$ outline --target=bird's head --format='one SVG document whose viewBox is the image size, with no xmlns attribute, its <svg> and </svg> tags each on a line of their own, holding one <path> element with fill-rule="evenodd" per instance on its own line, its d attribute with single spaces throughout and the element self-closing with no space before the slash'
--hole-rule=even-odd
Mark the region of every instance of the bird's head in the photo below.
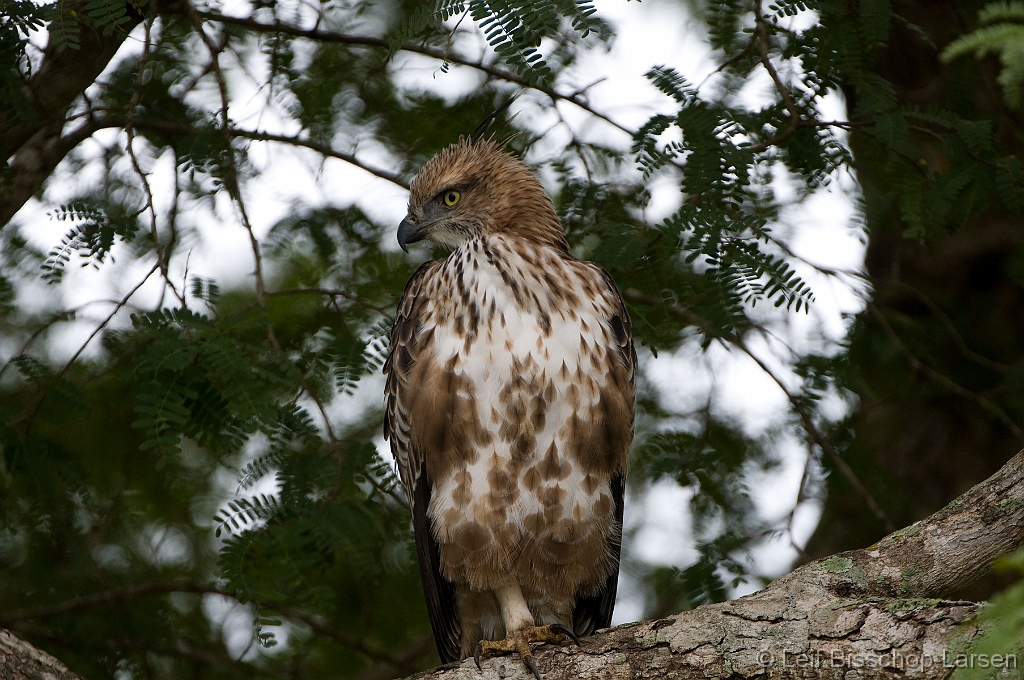
<svg viewBox="0 0 1024 680">
<path fill-rule="evenodd" d="M 495 234 L 518 237 L 567 250 L 564 234 L 552 202 L 531 170 L 521 161 L 504 151 L 502 146 L 489 139 L 463 139 L 441 151 L 428 162 L 412 182 L 407 216 L 400 224 L 397 237 L 401 247 L 406 251 L 408 244 L 426 240 L 452 251 L 472 240 Z"/>
</svg>

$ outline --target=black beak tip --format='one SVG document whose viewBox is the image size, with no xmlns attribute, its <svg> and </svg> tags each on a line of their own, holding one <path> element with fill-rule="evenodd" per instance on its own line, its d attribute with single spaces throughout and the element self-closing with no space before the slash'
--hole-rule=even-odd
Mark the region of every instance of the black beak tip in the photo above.
<svg viewBox="0 0 1024 680">
<path fill-rule="evenodd" d="M 400 246 L 403 250 L 408 253 L 407 245 L 422 240 L 423 236 L 423 232 L 421 226 L 410 221 L 408 217 L 400 223 L 397 234 L 397 239 Z"/>
</svg>

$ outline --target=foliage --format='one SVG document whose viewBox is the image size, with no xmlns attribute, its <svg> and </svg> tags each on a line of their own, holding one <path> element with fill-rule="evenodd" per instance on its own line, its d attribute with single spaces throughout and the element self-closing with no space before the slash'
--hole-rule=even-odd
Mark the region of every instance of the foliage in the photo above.
<svg viewBox="0 0 1024 680">
<path fill-rule="evenodd" d="M 990 53 L 997 53 L 1004 68 L 997 79 L 1003 87 L 1007 105 L 1019 109 L 1024 103 L 1024 2 L 993 2 L 983 7 L 978 14 L 978 21 L 981 26 L 959 38 L 946 47 L 942 54 L 942 59 L 947 62 L 972 53 L 979 59 Z"/>
<path fill-rule="evenodd" d="M 30 0 L 13 0 L 0 6 L 0 58 L 4 64 L 10 66 L 0 71 L 0 104 L 4 110 L 23 115 L 30 115 L 26 100 L 20 91 L 23 77 L 31 73 L 32 65 L 26 53 L 26 36 L 44 27 L 52 19 L 54 3 L 35 3 Z"/>
<path fill-rule="evenodd" d="M 1024 174 L 1003 120 L 970 104 L 971 65 L 957 61 L 947 102 L 911 102 L 878 70 L 879 54 L 897 32 L 925 33 L 886 2 L 711 0 L 696 9 L 706 24 L 717 70 L 697 85 L 672 65 L 652 66 L 646 76 L 664 102 L 641 126 L 597 142 L 562 112 L 568 107 L 611 120 L 576 90 L 574 65 L 613 43 L 614 29 L 584 0 L 466 0 L 295 3 L 260 0 L 245 17 L 224 16 L 215 4 L 88 0 L 38 4 L 17 0 L 0 7 L 0 109 L 24 122 L 36 115 L 24 87 L 45 58 L 29 42 L 46 29 L 56 51 L 87 50 L 82 35 L 115 36 L 141 15 L 145 24 L 68 114 L 66 136 L 92 124 L 42 195 L 62 233 L 40 246 L 47 224 L 25 216 L 0 234 L 0 378 L 0 623 L 48 647 L 85 677 L 394 677 L 427 666 L 433 658 L 403 493 L 379 446 L 381 371 L 394 304 L 417 263 L 398 252 L 373 196 L 335 199 L 334 187 L 358 187 L 372 175 L 401 188 L 420 165 L 518 90 L 560 133 L 509 122 L 510 148 L 542 171 L 575 255 L 604 265 L 623 289 L 644 363 L 660 354 L 751 361 L 785 392 L 788 416 L 754 433 L 716 404 L 713 388 L 697 407 L 674 405 L 643 373 L 629 496 L 640 499 L 655 484 L 676 484 L 689 490 L 696 556 L 690 564 L 647 564 L 625 543 L 625 566 L 651 616 L 726 598 L 743 580 L 759 580 L 750 553 L 770 536 L 792 537 L 792 516 L 760 518 L 750 481 L 775 469 L 786 446 L 804 451 L 804 479 L 793 503 L 820 502 L 826 478 L 834 499 L 859 480 L 896 519 L 914 514 L 913 499 L 864 452 L 855 406 L 879 395 L 914 404 L 957 396 L 997 425 L 1024 421 L 1021 360 L 1011 337 L 990 331 L 997 385 L 964 370 L 941 382 L 951 354 L 971 354 L 982 305 L 939 296 L 906 309 L 877 296 L 849 325 L 846 339 L 791 348 L 779 337 L 814 314 L 821 290 L 848 280 L 799 260 L 785 226 L 788 211 L 853 170 L 862 171 L 861 219 L 874 236 L 893 230 L 902 246 L 938 252 L 988 214 L 1019 226 Z M 328 196 L 303 195 L 277 216 L 259 215 L 268 159 L 306 169 Z M 240 233 L 245 276 L 219 278 L 209 262 L 195 264 L 216 223 Z M 73 302 L 83 279 L 73 260 L 120 281 L 102 313 Z M 878 518 L 852 526 L 843 508 L 827 510 L 820 525 L 837 535 L 880 537 Z M 664 180 L 678 187 L 677 203 L 665 218 L 651 219 L 651 186 Z M 457 97 L 439 95 L 432 84 L 459 67 L 480 83 Z M 1013 312 L 1024 256 L 1007 265 L 1017 288 L 1000 288 L 999 303 Z M 841 91 L 849 98 L 848 119 L 826 119 L 823 102 Z M 998 43 L 968 35 L 949 50 L 993 50 Z M 1010 21 L 1016 4 L 982 14 L 982 22 Z M 431 70 L 403 72 L 410 59 L 428 59 Z M 881 278 L 858 285 L 881 291 Z M 921 304 L 935 318 L 914 317 Z"/>
<path fill-rule="evenodd" d="M 85 260 L 81 265 L 85 266 L 91 262 L 97 268 L 108 256 L 116 238 L 130 240 L 140 227 L 132 216 L 124 215 L 111 219 L 100 209 L 84 203 L 60 206 L 53 216 L 60 221 L 73 221 L 81 223 L 71 229 L 61 241 L 60 245 L 51 250 L 44 265 L 43 279 L 50 283 L 59 283 L 66 265 L 75 251 Z M 114 205 L 116 211 L 120 206 Z"/>
<path fill-rule="evenodd" d="M 957 665 L 957 670 L 952 677 L 962 680 L 999 677 L 1006 668 L 1018 669 L 1019 656 L 1024 655 L 1024 579 L 1024 550 L 998 560 L 995 566 L 997 570 L 1014 575 L 1019 581 L 997 596 L 992 601 L 972 623 L 983 632 L 970 644 L 950 655 L 950 665 Z M 969 664 L 955 657 L 961 654 L 967 659 L 971 653 L 985 659 L 985 663 Z"/>
</svg>

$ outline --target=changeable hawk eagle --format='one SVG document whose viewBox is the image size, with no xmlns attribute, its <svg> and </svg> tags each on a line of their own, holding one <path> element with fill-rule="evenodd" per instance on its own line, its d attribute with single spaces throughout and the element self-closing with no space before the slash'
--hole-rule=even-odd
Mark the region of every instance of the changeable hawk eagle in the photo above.
<svg viewBox="0 0 1024 680">
<path fill-rule="evenodd" d="M 518 651 L 539 678 L 528 643 L 590 634 L 610 623 L 616 591 L 627 458 L 633 436 L 635 355 L 629 318 L 619 291 L 606 270 L 572 256 L 552 202 L 531 170 L 490 139 L 463 139 L 432 157 L 412 183 L 407 215 L 397 232 L 400 246 L 425 239 L 452 251 L 446 260 L 427 262 L 411 277 L 399 304 L 387 363 L 385 437 L 389 440 L 413 513 L 415 538 L 428 610 L 441 660 L 449 662 L 482 652 Z"/>
</svg>

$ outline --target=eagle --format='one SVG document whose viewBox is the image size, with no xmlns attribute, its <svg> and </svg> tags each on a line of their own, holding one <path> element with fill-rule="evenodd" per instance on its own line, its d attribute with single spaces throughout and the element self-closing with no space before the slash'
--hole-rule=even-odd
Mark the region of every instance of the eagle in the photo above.
<svg viewBox="0 0 1024 680">
<path fill-rule="evenodd" d="M 573 257 L 553 203 L 532 171 L 498 142 L 477 134 L 446 147 L 426 163 L 411 184 L 408 211 L 396 234 L 401 247 L 424 239 L 451 252 L 446 259 L 423 263 L 409 281 L 399 303 L 384 371 L 386 375 L 384 437 L 388 440 L 411 507 L 416 548 L 429 617 L 442 663 L 516 651 L 538 680 L 540 676 L 529 643 L 578 639 L 610 625 L 618 577 L 625 480 L 634 426 L 636 356 L 630 320 L 619 290 L 603 267 Z"/>
</svg>

